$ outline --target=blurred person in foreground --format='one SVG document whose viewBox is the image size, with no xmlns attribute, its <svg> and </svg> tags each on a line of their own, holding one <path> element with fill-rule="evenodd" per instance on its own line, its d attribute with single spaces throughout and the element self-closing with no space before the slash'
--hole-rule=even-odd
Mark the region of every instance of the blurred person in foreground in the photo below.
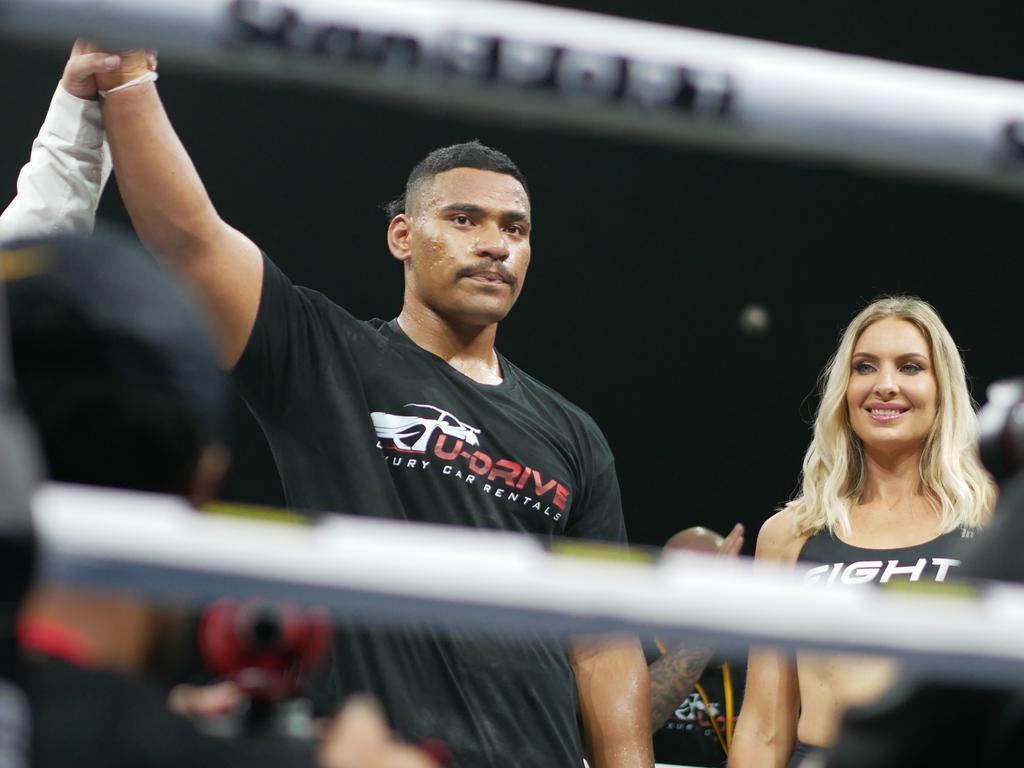
<svg viewBox="0 0 1024 768">
<path fill-rule="evenodd" d="M 198 310 L 184 290 L 134 246 L 109 235 L 88 240 L 70 236 L 12 243 L 0 250 L 7 290 L 15 375 L 19 398 L 38 433 L 52 479 L 180 495 L 196 505 L 211 498 L 227 462 L 217 442 L 225 393 L 212 344 Z M 226 740 L 200 735 L 186 719 L 170 714 L 162 688 L 143 679 L 181 638 L 175 612 L 153 608 L 130 590 L 100 594 L 66 585 L 39 584 L 30 591 L 19 617 L 18 638 L 25 657 L 25 685 L 31 706 L 33 766 L 215 766 L 238 765 L 404 766 L 425 768 L 433 763 L 413 748 L 391 742 L 380 718 L 363 701 L 337 719 L 316 755 L 312 745 L 286 739 Z"/>
<path fill-rule="evenodd" d="M 655 757 L 659 764 L 674 764 L 692 766 L 719 766 L 724 764 L 729 752 L 744 682 L 743 667 L 715 656 L 712 648 L 688 645 L 682 642 L 655 638 L 652 643 L 645 642 L 645 653 L 650 663 L 652 701 L 651 710 Z M 744 543 L 742 526 L 737 523 L 726 537 L 703 526 L 691 527 L 678 532 L 668 539 L 663 548 L 670 552 L 694 552 L 723 557 L 737 557 Z"/>
<path fill-rule="evenodd" d="M 962 544 L 989 520 L 996 488 L 976 456 L 976 421 L 960 351 L 932 306 L 913 297 L 885 297 L 870 304 L 849 323 L 823 376 L 824 388 L 814 426 L 814 437 L 804 459 L 802 494 L 764 523 L 758 537 L 756 558 L 803 566 L 805 583 L 825 588 L 838 584 L 884 584 L 894 580 L 943 581 L 957 573 Z M 751 651 L 744 699 L 729 764 L 735 768 L 799 765 L 804 758 L 833 745 L 843 710 L 874 700 L 894 679 L 894 662 L 879 658 L 804 652 L 789 654 L 765 649 Z"/>
<path fill-rule="evenodd" d="M 140 239 L 183 274 L 205 301 L 216 323 L 221 358 L 269 440 L 290 507 L 529 533 L 547 541 L 562 536 L 626 543 L 614 456 L 596 424 L 585 412 L 511 363 L 495 347 L 497 329 L 520 295 L 531 258 L 531 203 L 524 176 L 507 155 L 474 141 L 433 150 L 411 170 L 402 196 L 389 207 L 386 244 L 405 276 L 402 312 L 392 320 L 359 321 L 319 292 L 297 287 L 255 243 L 220 217 L 167 117 L 144 56 L 125 53 L 117 70 L 96 75 L 107 92 L 102 111 L 121 193 Z M 578 766 L 586 753 L 595 768 L 648 767 L 651 761 L 649 676 L 636 638 L 586 637 L 562 643 L 525 631 L 517 637 L 346 626 L 337 636 L 334 699 L 348 690 L 368 690 L 380 698 L 395 727 L 411 740 L 444 739 L 460 768 L 507 765 Z M 344 253 L 357 286 L 359 255 Z"/>
<path fill-rule="evenodd" d="M 96 69 L 117 63 L 85 58 L 84 44 L 77 44 L 51 102 L 50 109 L 32 149 L 31 160 L 18 179 L 19 194 L 0 215 L 0 244 L 15 237 L 92 230 L 99 194 L 111 168 L 104 150 L 99 108 L 95 100 L 96 87 L 92 75 Z M 15 499 L 31 492 L 29 488 L 17 489 L 32 472 L 29 468 L 37 446 L 16 407 L 11 407 L 14 399 L 13 382 L 1 376 L 0 409 L 0 493 L 4 497 L 0 505 L 0 532 L 3 591 L 2 641 L 3 671 L 0 675 L 0 764 L 6 768 L 28 764 L 32 734 L 27 700 L 22 691 L 25 663 L 17 649 L 16 615 L 32 575 L 35 551 L 30 518 L 19 522 Z M 14 265 L 4 258 L 0 263 L 0 366 L 9 365 L 4 278 L 15 278 Z M 73 125 L 74 136 L 61 130 Z"/>
<path fill-rule="evenodd" d="M 987 680 L 968 683 L 971 676 L 964 670 L 951 670 L 968 681 L 944 681 L 927 674 L 908 671 L 877 701 L 851 710 L 844 716 L 838 740 L 823 763 L 829 768 L 905 768 L 944 765 L 994 767 L 1024 765 L 1024 684 L 1008 670 L 1002 685 Z M 1000 485 L 1000 496 L 991 525 L 964 549 L 959 578 L 977 586 L 983 597 L 986 580 L 1024 583 L 1024 445 L 1024 378 L 996 382 L 988 388 L 989 400 L 979 416 L 982 423 L 982 459 Z"/>
<path fill-rule="evenodd" d="M 31 501 L 41 476 L 41 462 L 34 436 L 16 400 L 8 344 L 6 298 L 3 284 L 4 266 L 0 261 L 0 765 L 4 768 L 24 768 L 28 766 L 31 735 L 29 706 L 24 687 L 23 665 L 16 638 L 16 619 L 23 599 L 31 583 L 37 551 L 32 515 Z"/>
</svg>

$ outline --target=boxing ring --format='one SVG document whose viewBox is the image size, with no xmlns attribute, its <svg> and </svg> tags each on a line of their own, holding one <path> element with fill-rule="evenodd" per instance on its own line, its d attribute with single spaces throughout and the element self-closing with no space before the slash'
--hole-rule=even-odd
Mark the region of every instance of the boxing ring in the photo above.
<svg viewBox="0 0 1024 768">
<path fill-rule="evenodd" d="M 506 533 L 330 514 L 318 519 L 235 507 L 199 513 L 172 497 L 52 484 L 43 486 L 34 498 L 34 515 L 43 550 L 40 576 L 49 581 L 142 592 L 155 599 L 203 603 L 226 594 L 259 596 L 330 608 L 338 618 L 385 625 L 400 619 L 402 626 L 461 627 L 489 634 L 541 633 L 560 638 L 579 633 L 637 632 L 676 636 L 741 655 L 749 642 L 782 647 L 821 648 L 897 656 L 910 667 L 950 679 L 1024 682 L 1024 587 L 1006 584 L 921 584 L 889 589 L 811 588 L 789 568 L 675 552 L 655 556 L 594 544 L 568 542 L 546 549 L 533 538 Z"/>
<path fill-rule="evenodd" d="M 59 43 L 79 34 L 106 44 L 142 43 L 159 49 L 164 60 L 236 74 L 382 94 L 405 102 L 490 109 L 587 131 L 935 178 L 1014 194 L 1024 188 L 1024 84 L 517 2 L 453 0 L 292 0 L 288 2 L 183 0 L 141 3 L 120 0 L 1 0 L 0 36 Z M 674 556 L 655 562 L 629 562 L 543 551 L 530 541 L 484 532 L 433 528 L 362 519 L 325 519 L 313 525 L 276 527 L 214 516 L 197 516 L 173 500 L 50 485 L 37 494 L 36 509 L 48 577 L 112 585 L 129 581 L 157 596 L 182 595 L 196 601 L 235 590 L 326 604 L 337 610 L 386 618 L 396 605 L 425 623 L 437 615 L 485 628 L 542 627 L 558 633 L 621 629 L 680 633 L 738 650 L 751 641 L 896 654 L 936 670 L 1001 679 L 1024 674 L 1024 651 L 1011 641 L 1024 626 L 1024 592 L 1006 585 L 962 593 L 913 595 L 872 592 L 807 595 L 792 575 L 759 569 L 753 579 L 750 565 Z M 886 632 L 864 631 L 869 617 Z M 678 609 L 665 611 L 667 595 Z"/>
<path fill-rule="evenodd" d="M 77 34 L 107 45 L 142 44 L 156 48 L 168 64 L 371 94 L 412 104 L 488 110 L 545 124 L 647 141 L 850 167 L 860 171 L 926 178 L 1014 195 L 1024 191 L 1024 84 L 529 4 L 491 0 L 292 0 L 285 2 L 202 0 L 0 0 L 0 38 L 65 44 Z M 199 605 L 224 595 L 255 596 L 329 608 L 338 619 L 386 625 L 402 616 L 402 626 L 456 627 L 501 634 L 658 633 L 742 656 L 750 643 L 786 648 L 823 649 L 898 657 L 909 668 L 941 679 L 1024 683 L 1024 588 L 1007 584 L 923 584 L 901 589 L 811 588 L 787 568 L 680 553 L 624 552 L 594 544 L 558 544 L 546 549 L 533 539 L 502 533 L 334 515 L 313 518 L 223 509 L 197 513 L 175 498 L 46 483 L 36 491 L 31 507 L 41 546 L 40 575 L 47 581 L 142 593 L 155 600 Z"/>
</svg>

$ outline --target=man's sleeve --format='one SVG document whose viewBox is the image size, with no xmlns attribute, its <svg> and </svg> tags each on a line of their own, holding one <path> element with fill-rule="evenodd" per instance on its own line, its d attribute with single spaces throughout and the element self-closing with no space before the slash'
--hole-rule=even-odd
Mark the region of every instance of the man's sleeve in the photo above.
<svg viewBox="0 0 1024 768">
<path fill-rule="evenodd" d="M 280 422 L 298 409 L 307 408 L 312 384 L 323 371 L 330 367 L 332 391 L 342 397 L 359 385 L 359 348 L 366 342 L 364 324 L 318 291 L 293 285 L 289 278 L 264 254 L 260 302 L 253 328 L 241 357 L 234 369 L 234 379 L 240 393 L 258 417 Z"/>
<path fill-rule="evenodd" d="M 597 467 L 590 476 L 584 478 L 579 495 L 572 504 L 565 530 L 565 536 L 620 543 L 626 543 L 627 537 L 623 516 L 620 491 L 613 456 L 610 448 L 598 428 L 594 424 L 589 451 L 592 457 L 591 464 Z"/>
<path fill-rule="evenodd" d="M 102 192 L 110 173 L 110 153 L 106 146 L 99 103 L 74 97 L 58 85 L 43 125 L 33 145 L 29 162 L 22 169 L 17 182 L 17 195 L 0 217 L 0 241 L 29 236 L 92 232 L 96 212 Z"/>
<path fill-rule="evenodd" d="M 263 258 L 263 276 L 259 308 L 249 340 L 233 372 L 239 391 L 248 404 L 259 416 L 271 417 L 283 415 L 288 406 L 289 394 L 294 388 L 296 372 L 301 371 L 304 361 L 315 360 L 318 321 L 315 294 L 296 288 L 282 271 L 264 253 Z"/>
</svg>

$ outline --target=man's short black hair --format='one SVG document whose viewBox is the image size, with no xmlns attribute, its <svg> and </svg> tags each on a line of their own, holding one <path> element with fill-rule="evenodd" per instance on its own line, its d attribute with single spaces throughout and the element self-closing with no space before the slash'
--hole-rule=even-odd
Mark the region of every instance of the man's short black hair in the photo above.
<svg viewBox="0 0 1024 768">
<path fill-rule="evenodd" d="M 0 248 L 0 256 L 38 267 L 7 284 L 16 392 L 40 439 L 51 478 L 61 481 L 176 494 L 186 492 L 202 451 L 220 435 L 225 404 L 224 383 L 208 328 L 197 306 L 180 282 L 159 268 L 135 242 L 108 233 L 91 239 L 71 236 L 20 242 Z"/>
<path fill-rule="evenodd" d="M 526 178 L 518 167 L 505 153 L 487 146 L 476 140 L 435 149 L 431 152 L 413 168 L 408 178 L 403 195 L 385 204 L 384 208 L 389 221 L 399 214 L 407 212 L 416 187 L 424 181 L 430 179 L 439 174 L 457 168 L 469 168 L 505 174 L 514 177 L 529 195 Z"/>
</svg>

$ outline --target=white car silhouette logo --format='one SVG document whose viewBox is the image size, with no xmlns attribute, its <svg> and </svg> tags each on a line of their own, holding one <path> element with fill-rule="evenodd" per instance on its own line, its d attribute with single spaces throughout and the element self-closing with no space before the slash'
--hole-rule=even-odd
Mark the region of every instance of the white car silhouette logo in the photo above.
<svg viewBox="0 0 1024 768">
<path fill-rule="evenodd" d="M 431 418 L 426 418 L 409 415 L 374 412 L 370 414 L 379 440 L 390 440 L 395 447 L 401 450 L 421 453 L 425 452 L 431 438 L 437 430 L 462 440 L 469 445 L 479 445 L 478 435 L 482 431 L 463 422 L 448 412 L 431 405 L 410 403 L 404 407 L 422 408 L 437 412 L 438 416 Z"/>
</svg>

